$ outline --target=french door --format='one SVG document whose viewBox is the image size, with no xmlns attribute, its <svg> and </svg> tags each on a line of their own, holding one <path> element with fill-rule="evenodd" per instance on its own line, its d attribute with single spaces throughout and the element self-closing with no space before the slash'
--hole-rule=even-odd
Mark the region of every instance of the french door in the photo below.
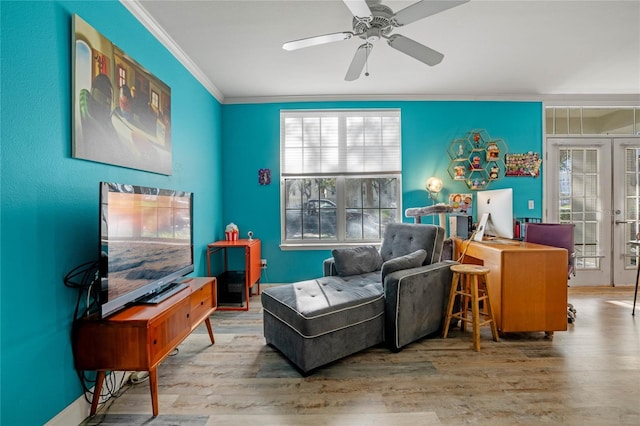
<svg viewBox="0 0 640 426">
<path fill-rule="evenodd" d="M 571 285 L 627 285 L 635 283 L 637 256 L 636 248 L 629 244 L 640 231 L 640 218 L 638 212 L 640 197 L 640 138 L 587 137 L 573 138 L 561 138 L 551 137 L 546 139 L 545 208 L 545 221 L 575 224 L 576 276 L 571 278 Z"/>
</svg>

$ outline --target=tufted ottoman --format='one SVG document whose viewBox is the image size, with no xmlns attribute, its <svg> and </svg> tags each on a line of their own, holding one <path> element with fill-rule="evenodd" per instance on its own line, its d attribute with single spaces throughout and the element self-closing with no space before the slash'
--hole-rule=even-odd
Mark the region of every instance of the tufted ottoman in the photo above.
<svg viewBox="0 0 640 426">
<path fill-rule="evenodd" d="M 379 271 L 347 277 L 327 276 L 317 279 L 263 289 L 261 297 L 264 313 L 264 334 L 267 343 L 280 351 L 305 374 L 318 367 L 375 345 L 384 341 L 384 319 L 385 303 Z"/>
</svg>

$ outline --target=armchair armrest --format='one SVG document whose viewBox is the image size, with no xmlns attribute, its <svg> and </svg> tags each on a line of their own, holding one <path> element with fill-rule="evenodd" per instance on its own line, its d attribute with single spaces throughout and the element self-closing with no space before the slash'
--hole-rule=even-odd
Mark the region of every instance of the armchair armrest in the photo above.
<svg viewBox="0 0 640 426">
<path fill-rule="evenodd" d="M 449 296 L 452 278 L 450 266 L 458 262 L 448 260 L 424 266 L 394 272 L 386 276 L 383 284 L 385 296 L 385 340 L 392 351 L 398 351 L 408 344 L 433 333 L 441 332 Z"/>
<path fill-rule="evenodd" d="M 323 262 L 323 276 L 337 276 L 338 274 L 335 265 L 335 261 L 333 257 L 332 257 L 325 259 Z"/>
</svg>

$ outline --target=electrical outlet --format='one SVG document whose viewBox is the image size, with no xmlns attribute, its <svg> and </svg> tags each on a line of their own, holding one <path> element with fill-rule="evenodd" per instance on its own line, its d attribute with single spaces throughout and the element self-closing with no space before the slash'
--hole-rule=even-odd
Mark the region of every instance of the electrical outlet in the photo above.
<svg viewBox="0 0 640 426">
<path fill-rule="evenodd" d="M 529 200 L 528 203 L 528 207 L 530 210 L 534 209 L 534 200 Z"/>
<path fill-rule="evenodd" d="M 267 260 L 265 259 L 261 259 L 261 268 L 267 268 Z"/>
</svg>

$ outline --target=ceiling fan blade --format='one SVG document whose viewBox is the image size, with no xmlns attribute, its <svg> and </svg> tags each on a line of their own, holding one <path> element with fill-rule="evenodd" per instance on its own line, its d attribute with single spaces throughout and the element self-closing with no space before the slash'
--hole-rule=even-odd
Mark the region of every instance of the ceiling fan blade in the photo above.
<svg viewBox="0 0 640 426">
<path fill-rule="evenodd" d="M 371 13 L 370 9 L 365 0 L 343 0 L 345 4 L 351 12 L 353 16 L 361 18 L 371 17 Z"/>
<path fill-rule="evenodd" d="M 470 0 L 421 0 L 399 11 L 394 14 L 394 19 L 396 26 L 402 26 L 441 12 L 468 2 Z"/>
<path fill-rule="evenodd" d="M 442 53 L 436 51 L 402 35 L 396 34 L 389 37 L 387 41 L 391 47 L 404 53 L 430 66 L 434 66 L 441 62 L 444 57 Z"/>
<path fill-rule="evenodd" d="M 345 81 L 353 81 L 359 78 L 366 63 L 369 55 L 373 47 L 372 43 L 366 43 L 359 46 L 353 58 L 349 68 L 345 77 Z"/>
<path fill-rule="evenodd" d="M 338 32 L 340 33 L 335 33 L 311 37 L 287 42 L 282 45 L 283 49 L 289 51 L 307 47 L 319 45 L 338 41 L 347 40 L 351 38 L 355 34 L 351 32 Z"/>
</svg>

